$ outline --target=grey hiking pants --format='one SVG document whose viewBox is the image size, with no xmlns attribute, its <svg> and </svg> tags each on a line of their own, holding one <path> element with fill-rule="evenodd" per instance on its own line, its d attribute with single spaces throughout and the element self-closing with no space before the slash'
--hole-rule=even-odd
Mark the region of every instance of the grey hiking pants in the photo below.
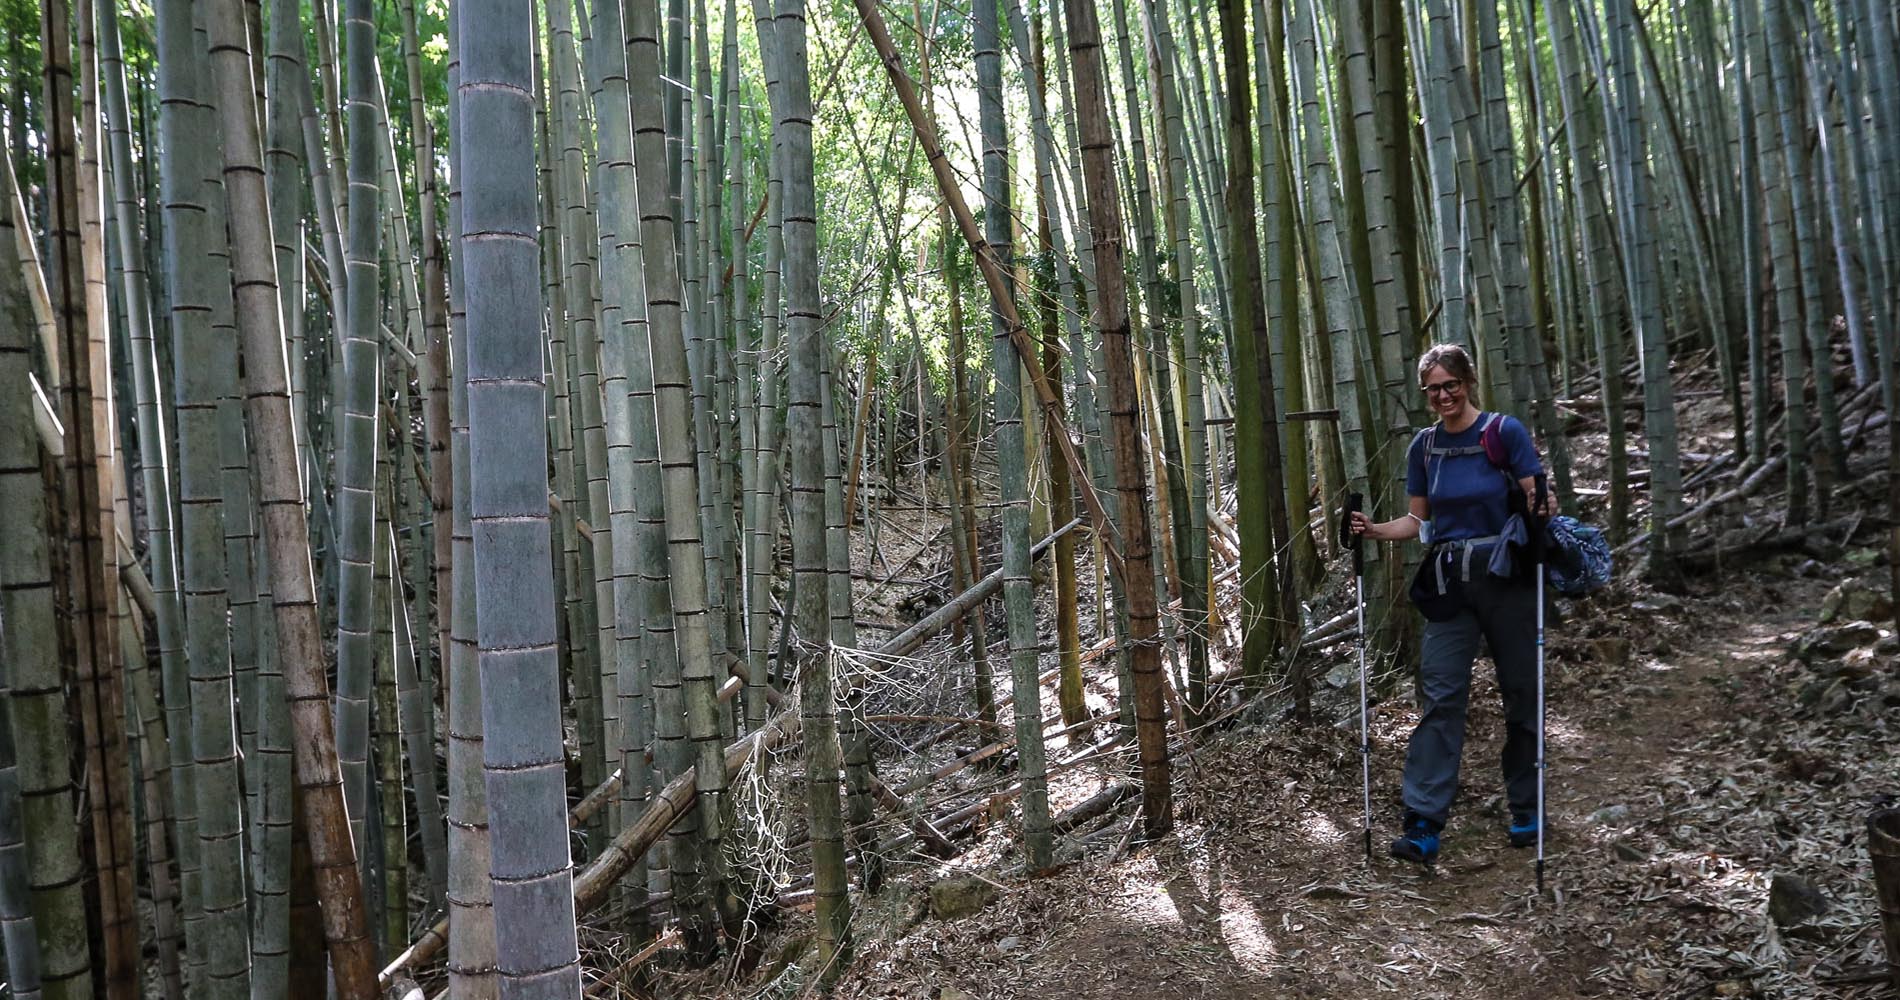
<svg viewBox="0 0 1900 1000">
<path fill-rule="evenodd" d="M 1474 567 L 1471 579 L 1465 584 L 1466 606 L 1454 619 L 1426 623 L 1422 644 L 1422 715 L 1410 738 L 1403 780 L 1403 801 L 1407 811 L 1444 826 L 1458 788 L 1472 671 L 1482 637 L 1494 660 L 1506 718 L 1506 735 L 1502 753 L 1502 768 L 1510 809 L 1515 814 L 1534 814 L 1536 797 L 1536 592 L 1533 584 L 1502 581 Z"/>
</svg>

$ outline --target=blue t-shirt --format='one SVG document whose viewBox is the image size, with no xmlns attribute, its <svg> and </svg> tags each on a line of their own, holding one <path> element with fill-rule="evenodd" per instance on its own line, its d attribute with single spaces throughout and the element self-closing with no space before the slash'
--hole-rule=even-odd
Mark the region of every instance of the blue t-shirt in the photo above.
<svg viewBox="0 0 1900 1000">
<path fill-rule="evenodd" d="M 1427 455 L 1428 449 L 1479 448 L 1485 418 L 1482 414 L 1467 430 L 1452 435 L 1439 424 L 1416 433 L 1407 454 L 1407 494 L 1428 499 L 1433 542 L 1483 537 L 1499 533 L 1509 516 L 1509 493 L 1520 479 L 1535 476 L 1543 471 L 1532 437 L 1519 420 L 1506 414 L 1495 417 L 1508 462 L 1509 477 L 1480 450 L 1460 455 Z"/>
</svg>

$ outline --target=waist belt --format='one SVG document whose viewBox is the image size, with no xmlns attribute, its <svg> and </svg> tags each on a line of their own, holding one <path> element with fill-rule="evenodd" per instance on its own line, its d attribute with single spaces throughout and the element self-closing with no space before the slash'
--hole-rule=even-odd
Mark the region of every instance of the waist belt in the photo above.
<svg viewBox="0 0 1900 1000">
<path fill-rule="evenodd" d="M 1495 545 L 1501 536 L 1494 534 L 1486 536 L 1462 539 L 1453 539 L 1433 543 L 1429 555 L 1432 559 L 1439 593 L 1445 593 L 1445 561 L 1440 556 L 1457 550 L 1458 580 L 1468 583 L 1470 579 L 1470 568 L 1474 552 Z"/>
</svg>

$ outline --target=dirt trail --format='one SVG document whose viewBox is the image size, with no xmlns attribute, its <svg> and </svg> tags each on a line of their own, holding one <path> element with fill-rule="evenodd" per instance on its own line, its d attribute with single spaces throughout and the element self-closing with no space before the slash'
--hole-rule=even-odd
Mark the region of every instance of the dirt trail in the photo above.
<svg viewBox="0 0 1900 1000">
<path fill-rule="evenodd" d="M 1891 663 L 1854 687 L 1786 655 L 1813 622 L 1829 581 L 1796 576 L 1703 583 L 1695 596 L 1612 593 L 1551 634 L 1550 893 L 1534 895 L 1530 852 L 1506 847 L 1496 764 L 1503 729 L 1488 660 L 1478 664 L 1460 800 L 1436 871 L 1427 872 L 1384 857 L 1396 824 L 1399 769 L 1414 715 L 1409 698 L 1395 698 L 1375 709 L 1375 857 L 1369 868 L 1362 855 L 1356 708 L 1335 727 L 1272 727 L 1213 739 L 1177 770 L 1178 832 L 1158 845 L 1121 851 L 1120 822 L 1088 841 L 1081 856 L 1055 875 L 1029 881 L 989 869 L 1000 895 L 983 913 L 954 922 L 921 917 L 921 889 L 945 870 L 913 871 L 909 899 L 889 903 L 899 928 L 866 941 L 838 993 L 854 997 L 1208 998 L 1401 996 L 1562 1000 L 1573 997 L 1876 997 L 1884 986 L 1864 980 L 1880 949 L 1859 825 L 1877 796 L 1894 794 L 1899 767 L 1900 678 Z M 1828 913 L 1784 933 L 1766 915 L 1773 873 L 1798 873 L 1833 901 Z M 1075 801 L 1115 775 L 1075 773 L 1057 799 Z M 984 864 L 982 851 L 952 866 Z"/>
</svg>

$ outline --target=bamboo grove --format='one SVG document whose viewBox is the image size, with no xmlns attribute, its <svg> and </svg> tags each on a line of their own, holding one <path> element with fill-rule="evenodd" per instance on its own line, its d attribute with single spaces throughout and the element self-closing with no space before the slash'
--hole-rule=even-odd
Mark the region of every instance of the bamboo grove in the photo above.
<svg viewBox="0 0 1900 1000">
<path fill-rule="evenodd" d="M 1519 414 L 1547 448 L 1561 504 L 1595 520 L 1659 582 L 1706 563 L 1687 530 L 1723 504 L 1773 486 L 1790 527 L 1839 514 L 1849 487 L 1897 464 L 1860 448 L 1900 391 L 1900 34 L 1881 0 L 1346 0 L 909 0 L 573 0 L 264 0 L 4 0 L 6 162 L 0 269 L 0 918 L 13 997 L 191 997 L 374 996 L 393 983 L 429 982 L 460 998 L 580 996 L 590 926 L 710 964 L 741 953 L 753 918 L 799 880 L 810 888 L 819 979 L 849 962 L 852 916 L 906 852 L 945 841 L 914 782 L 885 783 L 908 750 L 872 721 L 876 662 L 921 656 L 955 682 L 984 755 L 1008 748 L 1024 868 L 1056 863 L 1049 775 L 1090 748 L 1128 751 L 1149 837 L 1171 828 L 1170 757 L 1204 727 L 1265 700 L 1307 715 L 1312 645 L 1346 625 L 1316 614 L 1343 496 L 1402 510 L 1405 444 L 1426 421 L 1411 362 L 1434 341 L 1474 347 L 1487 408 Z M 914 623 L 860 620 L 864 549 L 888 585 L 896 511 L 936 517 L 950 585 Z M 799 762 L 795 872 L 765 873 L 749 784 L 777 754 Z M 1410 661 L 1405 559 L 1384 558 L 1368 575 L 1369 618 L 1391 684 Z M 1711 443 L 1685 441 L 1676 419 L 1688 404 L 1717 415 Z"/>
</svg>

